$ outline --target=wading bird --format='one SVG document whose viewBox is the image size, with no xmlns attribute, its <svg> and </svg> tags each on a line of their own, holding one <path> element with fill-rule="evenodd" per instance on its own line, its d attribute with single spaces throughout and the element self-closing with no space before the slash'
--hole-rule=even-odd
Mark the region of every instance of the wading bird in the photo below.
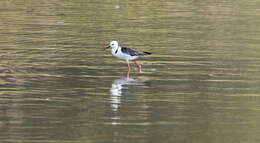
<svg viewBox="0 0 260 143">
<path fill-rule="evenodd" d="M 140 56 L 144 55 L 148 55 L 152 54 L 150 52 L 138 51 L 125 47 L 121 46 L 120 47 L 117 41 L 111 41 L 108 47 L 106 48 L 110 48 L 113 50 L 111 51 L 114 56 L 120 59 L 126 60 L 128 67 L 128 72 L 132 71 L 131 70 L 131 67 L 129 61 L 133 61 L 136 66 L 137 66 L 138 70 L 139 74 L 140 73 L 142 72 L 141 68 L 141 64 L 140 64 L 135 60 Z"/>
</svg>

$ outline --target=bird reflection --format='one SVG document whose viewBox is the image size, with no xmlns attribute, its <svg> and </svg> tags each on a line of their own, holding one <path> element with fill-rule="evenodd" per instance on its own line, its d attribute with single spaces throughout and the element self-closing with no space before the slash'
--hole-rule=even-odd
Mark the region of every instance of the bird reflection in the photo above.
<svg viewBox="0 0 260 143">
<path fill-rule="evenodd" d="M 128 72 L 126 77 L 125 77 L 118 79 L 114 80 L 114 82 L 112 83 L 110 91 L 111 95 L 111 109 L 115 112 L 117 112 L 120 106 L 121 102 L 121 96 L 126 92 L 129 87 L 129 86 L 136 85 L 143 85 L 146 80 L 143 78 L 137 78 L 129 77 L 129 72 Z"/>
</svg>

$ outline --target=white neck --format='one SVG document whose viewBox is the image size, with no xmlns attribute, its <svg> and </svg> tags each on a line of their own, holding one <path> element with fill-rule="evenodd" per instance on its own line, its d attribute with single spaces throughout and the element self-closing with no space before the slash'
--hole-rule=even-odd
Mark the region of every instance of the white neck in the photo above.
<svg viewBox="0 0 260 143">
<path fill-rule="evenodd" d="M 117 51 L 121 49 L 121 47 L 119 46 L 115 47 L 113 47 L 112 50 L 112 54 L 116 54 L 116 51 L 119 52 Z"/>
</svg>

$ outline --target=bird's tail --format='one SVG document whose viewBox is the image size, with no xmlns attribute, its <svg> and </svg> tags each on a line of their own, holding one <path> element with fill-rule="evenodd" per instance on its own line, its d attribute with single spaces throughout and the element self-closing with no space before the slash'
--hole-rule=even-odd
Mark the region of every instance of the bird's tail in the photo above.
<svg viewBox="0 0 260 143">
<path fill-rule="evenodd" d="M 140 55 L 151 55 L 153 53 L 147 52 L 141 52 Z"/>
</svg>

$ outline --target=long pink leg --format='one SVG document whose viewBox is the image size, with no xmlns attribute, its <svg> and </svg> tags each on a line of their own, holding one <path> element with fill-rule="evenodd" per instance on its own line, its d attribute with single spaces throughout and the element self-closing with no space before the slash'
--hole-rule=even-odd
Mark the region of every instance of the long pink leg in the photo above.
<svg viewBox="0 0 260 143">
<path fill-rule="evenodd" d="M 135 61 L 134 62 L 138 69 L 139 74 L 140 73 L 142 73 L 141 66 L 141 64 L 140 64 Z"/>
<path fill-rule="evenodd" d="M 132 71 L 131 70 L 131 67 L 129 62 L 127 60 L 128 68 L 128 72 Z"/>
</svg>

